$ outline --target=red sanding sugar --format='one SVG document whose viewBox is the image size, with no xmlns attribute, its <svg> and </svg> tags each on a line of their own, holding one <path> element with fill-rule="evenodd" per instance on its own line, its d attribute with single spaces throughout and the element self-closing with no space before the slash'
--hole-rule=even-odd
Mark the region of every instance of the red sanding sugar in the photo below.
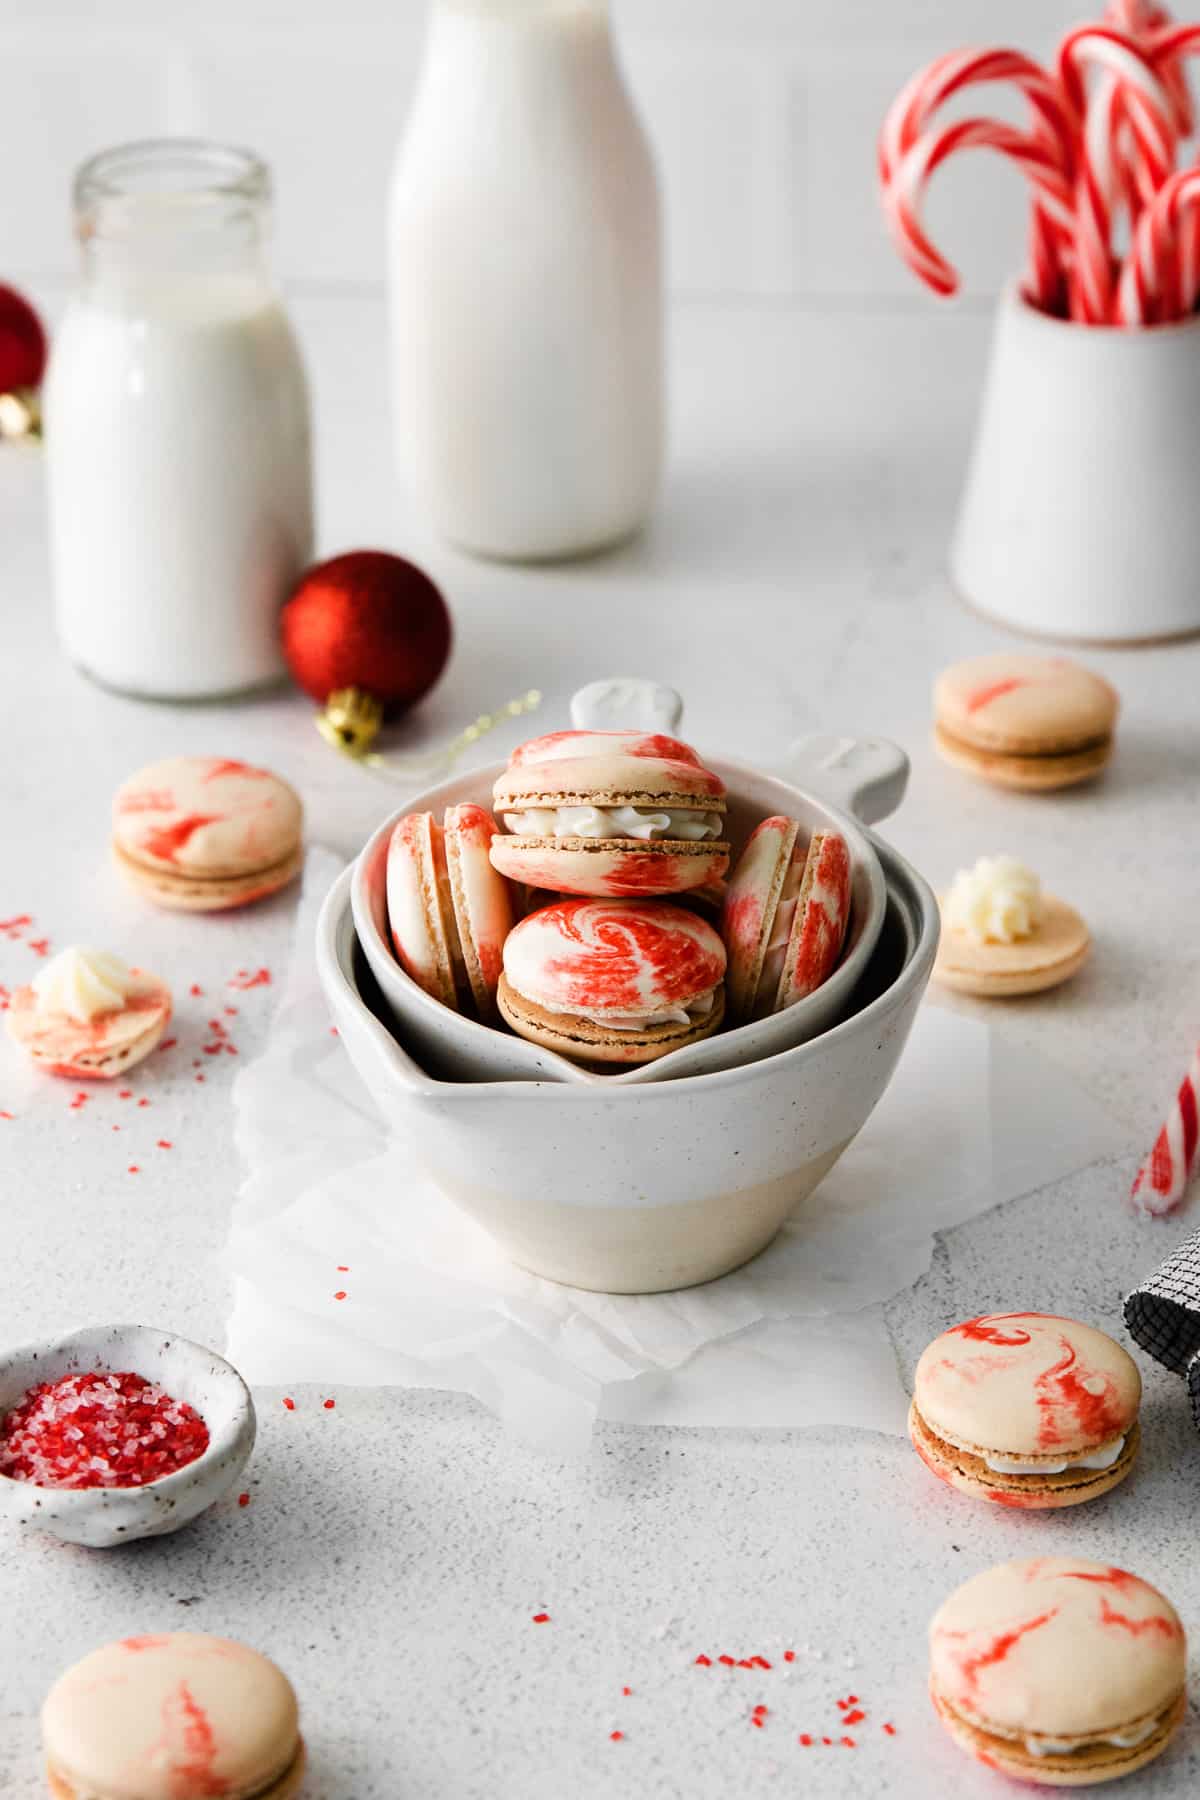
<svg viewBox="0 0 1200 1800">
<path fill-rule="evenodd" d="M 209 1446 L 209 1432 L 202 1418 L 192 1409 L 140 1375 L 127 1371 L 73 1375 L 32 1387 L 0 1421 L 0 1475 L 50 1488 L 127 1488 L 143 1486 L 194 1462 Z"/>
</svg>

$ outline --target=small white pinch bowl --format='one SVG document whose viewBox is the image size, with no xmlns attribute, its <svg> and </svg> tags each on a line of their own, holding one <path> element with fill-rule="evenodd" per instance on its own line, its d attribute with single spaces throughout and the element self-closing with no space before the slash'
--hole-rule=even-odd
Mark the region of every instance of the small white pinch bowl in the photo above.
<svg viewBox="0 0 1200 1800">
<path fill-rule="evenodd" d="M 60 1339 L 33 1344 L 0 1355 L 0 1416 L 11 1410 L 31 1387 L 72 1374 L 130 1370 L 190 1405 L 203 1419 L 211 1436 L 207 1450 L 196 1461 L 154 1482 L 135 1488 L 56 1489 L 0 1476 L 0 1514 L 18 1524 L 40 1529 L 62 1540 L 93 1548 L 108 1548 L 138 1539 L 169 1534 L 191 1521 L 234 1487 L 247 1463 L 256 1437 L 256 1414 L 249 1390 L 237 1370 L 213 1351 L 165 1330 L 135 1324 L 86 1328 Z"/>
</svg>

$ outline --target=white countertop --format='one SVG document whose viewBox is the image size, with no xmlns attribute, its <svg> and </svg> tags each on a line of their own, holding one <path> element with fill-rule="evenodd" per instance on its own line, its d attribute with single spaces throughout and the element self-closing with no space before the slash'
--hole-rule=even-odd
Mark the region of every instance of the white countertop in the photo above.
<svg viewBox="0 0 1200 1800">
<path fill-rule="evenodd" d="M 1141 1360 L 1148 1391 L 1142 1468 L 1107 1500 L 1062 1514 L 1025 1517 L 975 1505 L 933 1484 L 904 1441 L 865 1434 L 602 1430 L 587 1463 L 558 1467 L 516 1446 L 473 1404 L 444 1394 L 365 1390 L 259 1390 L 260 1441 L 246 1480 L 250 1505 L 228 1503 L 176 1537 L 102 1554 L 0 1530 L 0 1792 L 39 1794 L 36 1710 L 61 1667 L 101 1641 L 135 1632 L 185 1627 L 238 1635 L 273 1653 L 297 1683 L 313 1762 L 305 1800 L 571 1800 L 802 1792 L 851 1797 L 1000 1796 L 1003 1782 L 961 1757 L 934 1723 L 925 1694 L 925 1621 L 948 1589 L 991 1561 L 1055 1550 L 1127 1565 L 1165 1588 L 1200 1643 L 1200 1577 L 1192 1534 L 1197 1447 L 1180 1384 Z M 953 604 L 941 565 L 987 338 L 982 314 L 689 306 L 674 318 L 673 459 L 660 515 L 644 540 L 598 563 L 526 572 L 474 564 L 428 541 L 393 492 L 386 427 L 382 305 L 369 297 L 299 300 L 294 309 L 316 378 L 322 550 L 378 545 L 413 554 L 444 584 L 458 628 L 451 671 L 402 736 L 413 744 L 447 737 L 477 712 L 536 683 L 549 729 L 581 682 L 608 673 L 652 673 L 684 690 L 693 741 L 768 764 L 801 731 L 867 729 L 902 741 L 914 760 L 909 798 L 887 832 L 938 886 L 978 853 L 1012 850 L 1087 914 L 1097 936 L 1094 962 L 1067 991 L 992 1011 L 996 1027 L 1070 1068 L 1128 1130 L 1127 1154 L 989 1215 L 941 1239 L 930 1275 L 888 1309 L 904 1376 L 928 1338 L 956 1318 L 991 1309 L 1065 1310 L 1117 1332 L 1121 1295 L 1187 1228 L 1131 1220 L 1123 1197 L 1200 1023 L 1198 804 L 1200 645 L 1089 654 L 1124 696 L 1119 756 L 1101 785 L 1026 800 L 973 784 L 935 761 L 928 743 L 928 685 L 938 665 L 1002 640 Z M 0 1053 L 0 1163 L 9 1275 L 2 1337 L 13 1344 L 85 1323 L 137 1318 L 221 1345 L 229 1292 L 219 1255 L 238 1172 L 228 1090 L 270 1017 L 272 988 L 229 989 L 238 969 L 284 968 L 292 897 L 223 919 L 152 913 L 121 888 L 105 857 L 110 791 L 142 761 L 189 749 L 265 761 L 302 789 L 313 839 L 351 855 L 393 797 L 320 743 L 307 704 L 290 693 L 238 706 L 173 708 L 110 697 L 70 670 L 53 645 L 37 451 L 0 450 L 5 761 L 0 918 L 28 913 L 51 943 L 96 942 L 133 955 L 175 984 L 179 1045 L 133 1078 L 127 1102 L 107 1087 L 72 1112 L 72 1087 L 27 1074 L 11 1049 Z M 1192 1725 L 1168 1756 L 1122 1788 L 1131 1796 L 1191 1796 L 1200 1778 L 1200 1741 Z M 38 959 L 0 930 L 0 984 L 27 980 Z M 771 1672 L 696 1668 L 698 1653 L 768 1658 Z M 854 1692 L 868 1715 L 845 1749 L 835 1700 Z M 240 1058 L 200 1054 L 219 1010 Z"/>
</svg>

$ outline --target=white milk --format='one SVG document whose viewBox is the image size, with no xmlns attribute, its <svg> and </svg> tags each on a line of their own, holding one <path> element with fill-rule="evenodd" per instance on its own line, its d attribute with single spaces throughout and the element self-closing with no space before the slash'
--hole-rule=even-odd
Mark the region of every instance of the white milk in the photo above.
<svg viewBox="0 0 1200 1800">
<path fill-rule="evenodd" d="M 497 557 L 534 560 L 583 553 L 620 540 L 642 524 L 655 498 L 662 458 L 663 414 L 660 217 L 653 161 L 615 60 L 606 14 L 598 0 L 435 0 L 424 70 L 394 173 L 389 240 L 394 413 L 401 467 L 440 532 L 470 550 Z"/>
<path fill-rule="evenodd" d="M 55 337 L 44 402 L 58 633 L 69 656 L 96 679 L 127 692 L 185 699 L 234 692 L 272 680 L 283 671 L 277 624 L 280 604 L 313 551 L 307 391 L 299 355 L 289 324 L 246 231 L 246 208 L 236 246 L 230 251 L 222 221 L 138 195 L 114 225 L 102 217 L 82 287 Z M 147 235 L 144 214 L 152 204 L 159 210 Z"/>
</svg>

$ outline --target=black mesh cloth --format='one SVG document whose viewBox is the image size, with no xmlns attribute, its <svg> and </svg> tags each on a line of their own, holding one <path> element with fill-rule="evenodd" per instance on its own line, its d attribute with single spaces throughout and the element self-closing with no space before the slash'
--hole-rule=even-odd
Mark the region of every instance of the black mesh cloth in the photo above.
<svg viewBox="0 0 1200 1800">
<path fill-rule="evenodd" d="M 1157 1270 L 1130 1293 L 1124 1303 L 1124 1316 L 1128 1330 L 1139 1346 L 1172 1372 L 1186 1377 L 1195 1422 L 1200 1430 L 1200 1230 L 1179 1245 Z"/>
</svg>

